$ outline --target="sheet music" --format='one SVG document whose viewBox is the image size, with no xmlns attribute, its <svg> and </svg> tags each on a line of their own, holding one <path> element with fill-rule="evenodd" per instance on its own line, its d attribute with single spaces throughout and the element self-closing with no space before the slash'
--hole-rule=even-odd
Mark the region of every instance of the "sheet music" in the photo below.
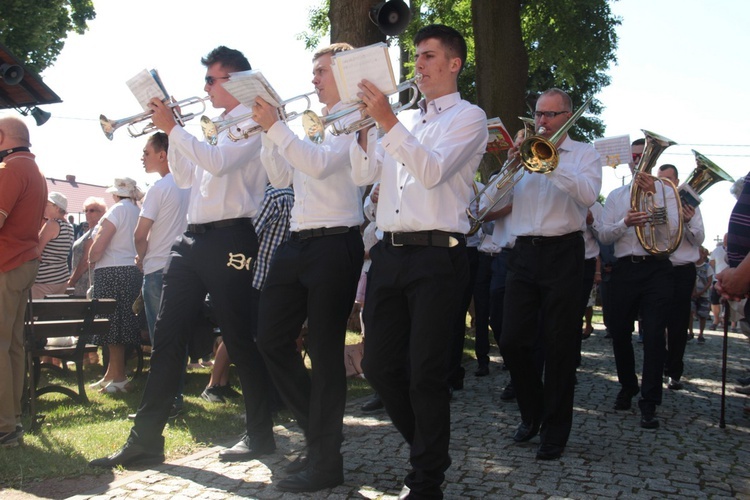
<svg viewBox="0 0 750 500">
<path fill-rule="evenodd" d="M 602 166 L 609 166 L 614 168 L 620 164 L 628 164 L 632 159 L 630 135 L 622 135 L 599 139 L 594 141 L 594 146 L 596 150 L 601 156 Z"/>
<path fill-rule="evenodd" d="M 392 68 L 387 45 L 382 42 L 365 47 L 338 53 L 333 56 L 331 66 L 342 103 L 349 103 L 358 101 L 357 93 L 359 92 L 358 84 L 364 79 L 370 81 L 382 92 L 387 95 L 396 92 L 397 87 Z"/>
<path fill-rule="evenodd" d="M 155 69 L 150 71 L 144 69 L 126 82 L 131 91 L 142 107 L 144 111 L 149 111 L 148 102 L 155 97 L 164 100 L 170 98 Z"/>
<path fill-rule="evenodd" d="M 229 93 L 244 105 L 251 108 L 255 102 L 255 98 L 259 96 L 277 108 L 283 100 L 280 97 L 268 82 L 259 70 L 249 70 L 230 74 L 231 78 L 221 84 Z"/>
</svg>

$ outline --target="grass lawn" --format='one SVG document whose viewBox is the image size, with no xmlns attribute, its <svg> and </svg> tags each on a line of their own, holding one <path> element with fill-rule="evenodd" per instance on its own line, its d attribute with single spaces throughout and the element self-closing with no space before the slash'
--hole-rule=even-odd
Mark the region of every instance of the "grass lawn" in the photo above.
<svg viewBox="0 0 750 500">
<path fill-rule="evenodd" d="M 38 412 L 47 415 L 40 431 L 34 434 L 26 433 L 23 446 L 0 449 L 0 488 L 22 489 L 30 483 L 51 478 L 63 478 L 105 473 L 87 466 L 89 460 L 112 453 L 124 444 L 132 424 L 127 415 L 135 412 L 139 403 L 146 378 L 144 374 L 132 382 L 134 390 L 127 394 L 104 395 L 91 388 L 86 391 L 91 403 L 78 406 L 65 396 L 58 394 L 45 394 L 38 399 Z M 241 399 L 229 400 L 224 404 L 209 403 L 201 398 L 200 394 L 209 380 L 210 368 L 188 371 L 185 390 L 185 412 L 167 426 L 164 433 L 167 460 L 178 458 L 217 444 L 231 444 L 244 432 L 244 406 Z M 372 391 L 367 381 L 360 378 L 348 378 L 348 399 L 353 400 L 369 395 Z M 47 370 L 43 370 L 43 378 L 75 388 L 75 378 L 72 372 L 61 378 Z M 467 329 L 464 357 L 464 362 L 473 359 L 474 337 L 473 329 Z M 101 373 L 101 366 L 86 366 L 86 384 L 99 380 Z M 281 411 L 276 419 L 276 423 L 289 422 L 292 418 L 289 412 Z M 347 336 L 347 344 L 360 342 L 361 335 L 350 332 Z M 233 372 L 231 379 L 235 389 L 239 390 L 238 379 Z M 27 415 L 24 419 L 24 428 L 30 429 L 30 422 Z M 135 367 L 135 359 L 129 361 L 129 367 Z M 145 363 L 148 369 L 148 356 Z"/>
</svg>

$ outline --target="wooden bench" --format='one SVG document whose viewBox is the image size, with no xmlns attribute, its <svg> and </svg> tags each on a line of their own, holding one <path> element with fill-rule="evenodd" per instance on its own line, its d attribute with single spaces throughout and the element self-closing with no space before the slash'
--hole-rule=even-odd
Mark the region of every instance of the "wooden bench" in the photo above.
<svg viewBox="0 0 750 500">
<path fill-rule="evenodd" d="M 86 299 L 54 298 L 56 299 L 34 300 L 27 304 L 26 320 L 24 337 L 29 377 L 29 407 L 31 415 L 31 430 L 35 430 L 45 417 L 36 414 L 36 398 L 41 395 L 54 392 L 65 394 L 78 403 L 88 403 L 85 387 L 83 369 L 84 353 L 96 351 L 96 346 L 87 344 L 92 335 L 105 335 L 109 329 L 109 320 L 105 318 L 97 318 L 96 315 L 108 315 L 114 313 L 116 303 L 115 299 Z M 78 392 L 64 386 L 51 384 L 38 389 L 42 363 L 41 357 L 54 357 L 66 362 L 71 361 L 75 364 L 78 387 Z M 46 346 L 47 339 L 72 336 L 78 337 L 76 344 L 72 346 Z"/>
</svg>

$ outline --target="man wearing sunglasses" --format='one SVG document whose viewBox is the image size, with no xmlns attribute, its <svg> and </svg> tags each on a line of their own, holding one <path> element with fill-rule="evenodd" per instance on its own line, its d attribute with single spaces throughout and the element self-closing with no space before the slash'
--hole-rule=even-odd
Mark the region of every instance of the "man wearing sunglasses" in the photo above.
<svg viewBox="0 0 750 500">
<path fill-rule="evenodd" d="M 558 166 L 548 174 L 526 173 L 514 187 L 511 217 L 511 231 L 516 238 L 514 247 L 508 259 L 503 324 L 499 347 L 511 375 L 522 420 L 512 438 L 517 442 L 525 442 L 540 433 L 540 444 L 536 459 L 551 460 L 560 458 L 566 445 L 572 425 L 577 339 L 581 334 L 580 326 L 581 314 L 580 303 L 584 273 L 584 241 L 582 233 L 586 228 L 587 209 L 596 201 L 601 187 L 601 165 L 599 155 L 591 145 L 574 141 L 565 135 L 557 146 L 560 157 Z M 548 89 L 537 100 L 534 118 L 537 133 L 548 139 L 565 125 L 572 114 L 572 103 L 568 94 L 558 89 Z M 544 356 L 544 375 L 542 380 L 534 362 L 534 351 L 543 344 Z M 518 155 L 517 145 L 508 152 L 512 157 Z M 542 339 L 532 333 L 539 331 Z"/>
<path fill-rule="evenodd" d="M 252 263 L 258 252 L 258 241 L 251 220 L 258 213 L 268 178 L 260 161 L 260 136 L 232 142 L 225 131 L 221 133 L 216 147 L 199 140 L 177 125 L 171 109 L 156 98 L 150 102 L 153 123 L 169 136 L 168 162 L 177 187 L 191 188 L 187 217 L 188 229 L 175 241 L 163 278 L 162 300 L 155 326 L 151 368 L 134 424 L 126 444 L 111 456 L 92 461 L 89 465 L 104 467 L 160 462 L 164 460 L 162 431 L 167 421 L 184 365 L 188 338 L 206 295 L 210 294 L 224 342 L 240 378 L 246 410 L 246 434 L 235 446 L 219 453 L 221 460 L 251 460 L 275 451 L 271 416 L 266 395 L 268 381 L 264 365 L 254 341 L 257 320 L 255 308 L 249 306 L 252 299 Z M 220 45 L 200 61 L 207 68 L 204 87 L 214 107 L 224 110 L 221 119 L 249 115 L 250 111 L 220 85 L 234 72 L 250 70 L 250 64 L 241 52 Z"/>
</svg>

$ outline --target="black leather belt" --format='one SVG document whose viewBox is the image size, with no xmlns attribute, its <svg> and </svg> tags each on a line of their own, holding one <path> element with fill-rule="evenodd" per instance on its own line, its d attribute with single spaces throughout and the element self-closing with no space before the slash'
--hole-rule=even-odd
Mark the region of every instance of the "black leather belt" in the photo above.
<svg viewBox="0 0 750 500">
<path fill-rule="evenodd" d="M 343 234 L 351 231 L 355 231 L 359 232 L 359 227 L 357 226 L 350 227 L 344 226 L 338 226 L 336 227 L 332 227 L 314 228 L 291 232 L 290 236 L 292 240 L 305 240 L 310 238 L 334 235 Z"/>
<path fill-rule="evenodd" d="M 646 256 L 641 256 L 629 255 L 631 256 L 626 256 L 618 258 L 618 262 L 632 263 L 636 263 L 651 262 L 668 260 L 668 256 L 654 256 L 650 255 Z"/>
<path fill-rule="evenodd" d="M 581 237 L 583 232 L 579 231 L 576 231 L 574 232 L 557 236 L 517 236 L 516 241 L 524 244 L 528 244 L 535 246 L 554 244 Z"/>
<path fill-rule="evenodd" d="M 393 246 L 431 246 L 448 248 L 455 247 L 459 245 L 465 245 L 466 241 L 465 235 L 460 233 L 453 233 L 436 230 L 431 231 L 407 232 L 400 232 L 396 233 L 390 232 L 385 232 L 383 236 L 383 241 Z"/>
<path fill-rule="evenodd" d="M 252 225 L 252 218 L 236 218 L 234 219 L 228 219 L 205 223 L 199 224 L 188 224 L 187 232 L 191 233 L 200 234 L 205 233 L 212 229 L 217 229 L 240 225 Z"/>
</svg>

